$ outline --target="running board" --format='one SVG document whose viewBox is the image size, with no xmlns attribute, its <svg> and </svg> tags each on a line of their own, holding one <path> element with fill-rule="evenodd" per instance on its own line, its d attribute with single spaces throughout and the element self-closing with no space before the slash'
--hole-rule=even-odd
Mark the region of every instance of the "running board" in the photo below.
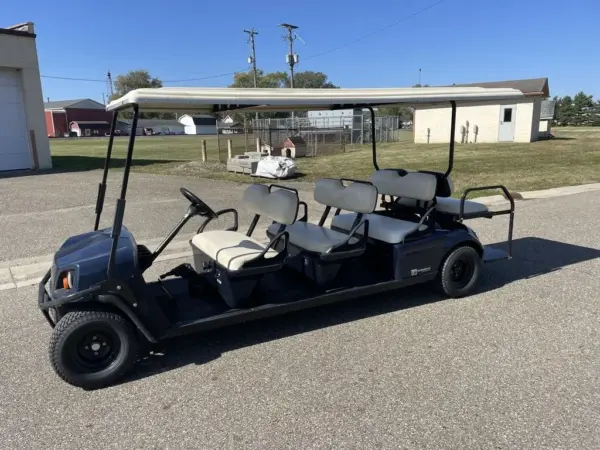
<svg viewBox="0 0 600 450">
<path fill-rule="evenodd" d="M 482 259 L 484 263 L 490 263 L 506 259 L 510 259 L 512 258 L 509 253 L 503 250 L 494 247 L 488 246 L 484 246 L 483 256 Z"/>
</svg>

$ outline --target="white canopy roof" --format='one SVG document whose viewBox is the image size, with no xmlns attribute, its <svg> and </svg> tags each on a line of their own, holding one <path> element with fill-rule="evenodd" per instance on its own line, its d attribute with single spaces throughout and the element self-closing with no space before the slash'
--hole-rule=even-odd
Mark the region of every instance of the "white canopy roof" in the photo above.
<svg viewBox="0 0 600 450">
<path fill-rule="evenodd" d="M 218 110 L 241 109 L 255 111 L 325 110 L 368 106 L 448 102 L 453 99 L 458 102 L 471 101 L 517 99 L 524 96 L 520 90 L 505 88 L 453 87 L 390 88 L 348 89 L 305 89 L 271 88 L 267 89 L 253 88 L 230 88 L 169 87 L 165 88 L 145 88 L 131 91 L 124 96 L 111 102 L 106 108 L 110 111 L 137 104 L 142 111 L 168 111 L 210 113 Z"/>
</svg>

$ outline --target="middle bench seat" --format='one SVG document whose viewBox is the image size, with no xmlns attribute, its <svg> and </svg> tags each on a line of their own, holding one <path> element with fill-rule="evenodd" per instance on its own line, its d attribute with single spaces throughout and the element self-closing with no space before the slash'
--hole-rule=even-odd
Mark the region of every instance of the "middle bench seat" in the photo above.
<svg viewBox="0 0 600 450">
<path fill-rule="evenodd" d="M 289 234 L 289 243 L 303 250 L 320 254 L 328 254 L 336 250 L 349 249 L 358 244 L 359 236 L 355 237 L 352 231 L 364 226 L 365 215 L 373 212 L 377 204 L 378 195 L 377 190 L 371 183 L 352 180 L 346 187 L 341 179 L 321 179 L 316 182 L 313 200 L 327 207 L 319 225 L 303 221 L 297 221 L 285 229 Z M 353 212 L 353 223 L 349 224 L 348 229 L 343 232 L 333 230 L 323 226 L 326 217 L 332 208 Z M 280 223 L 272 223 L 268 229 L 268 233 L 271 237 L 279 231 Z"/>
<path fill-rule="evenodd" d="M 377 188 L 379 195 L 389 195 L 415 201 L 430 202 L 435 205 L 434 201 L 437 187 L 437 180 L 434 175 L 420 172 L 408 172 L 389 169 L 375 171 L 371 177 L 371 183 Z M 376 213 L 366 214 L 365 219 L 369 221 L 369 237 L 376 240 L 392 244 L 402 243 L 410 234 L 427 231 L 428 226 L 424 223 L 425 215 L 420 222 L 408 221 Z M 335 216 L 332 221 L 331 229 L 347 232 L 351 229 L 357 214 L 350 213 L 343 213 Z M 435 206 L 432 206 L 427 214 L 431 212 Z M 359 228 L 358 232 L 363 231 Z"/>
</svg>

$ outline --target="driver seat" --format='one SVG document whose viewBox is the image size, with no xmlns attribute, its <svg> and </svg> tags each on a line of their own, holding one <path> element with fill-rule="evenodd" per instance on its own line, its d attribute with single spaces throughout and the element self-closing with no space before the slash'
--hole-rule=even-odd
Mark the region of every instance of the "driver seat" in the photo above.
<svg viewBox="0 0 600 450">
<path fill-rule="evenodd" d="M 264 274 L 282 269 L 288 253 L 288 233 L 284 228 L 295 222 L 299 207 L 299 198 L 296 190 L 274 185 L 252 184 L 245 190 L 242 200 L 243 207 L 255 216 L 247 233 L 237 232 L 237 220 L 233 229 L 225 230 L 203 231 L 195 235 L 190 242 L 193 251 L 194 267 L 196 272 L 205 274 L 216 288 L 229 306 L 235 308 L 240 307 L 242 301 L 250 297 L 259 280 Z M 265 244 L 252 237 L 252 233 L 261 216 L 265 216 L 272 221 L 277 221 L 281 226 L 278 232 L 269 243 Z M 282 240 L 284 245 L 278 245 Z"/>
</svg>

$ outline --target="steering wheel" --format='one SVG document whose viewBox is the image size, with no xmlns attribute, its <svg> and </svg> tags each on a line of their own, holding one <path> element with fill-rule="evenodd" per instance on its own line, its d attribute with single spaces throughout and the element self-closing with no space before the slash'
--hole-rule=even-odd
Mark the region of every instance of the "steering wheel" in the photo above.
<svg viewBox="0 0 600 450">
<path fill-rule="evenodd" d="M 212 219 L 217 219 L 218 215 L 204 202 L 194 194 L 185 188 L 181 187 L 180 190 L 181 194 L 195 207 L 199 210 L 199 215 L 208 217 Z"/>
</svg>

